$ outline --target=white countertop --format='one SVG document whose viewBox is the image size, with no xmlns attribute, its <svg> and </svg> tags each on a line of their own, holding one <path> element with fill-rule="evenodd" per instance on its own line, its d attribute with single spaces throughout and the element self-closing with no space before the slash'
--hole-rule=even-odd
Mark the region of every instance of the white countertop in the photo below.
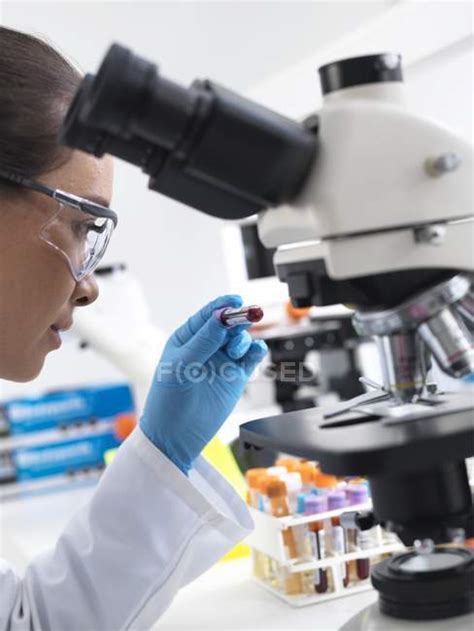
<svg viewBox="0 0 474 631">
<path fill-rule="evenodd" d="M 371 590 L 367 592 L 301 608 L 292 607 L 266 591 L 251 579 L 250 559 L 242 559 L 218 564 L 179 593 L 171 606 L 154 628 L 154 631 L 187 631 L 210 630 L 229 631 L 266 631 L 274 630 L 297 631 L 309 629 L 313 631 L 337 631 L 347 620 L 361 609 L 376 600 L 375 592 Z"/>
</svg>

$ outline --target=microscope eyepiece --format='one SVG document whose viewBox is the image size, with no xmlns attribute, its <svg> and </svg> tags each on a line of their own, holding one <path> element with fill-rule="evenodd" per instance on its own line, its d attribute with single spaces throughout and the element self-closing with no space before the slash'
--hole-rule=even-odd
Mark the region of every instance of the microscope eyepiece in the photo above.
<svg viewBox="0 0 474 631">
<path fill-rule="evenodd" d="M 94 83 L 94 76 L 88 73 L 83 81 L 70 106 L 60 132 L 60 140 L 64 144 L 91 154 L 97 157 L 101 157 L 106 153 L 110 153 L 126 161 L 138 166 L 143 166 L 149 159 L 150 154 L 154 153 L 156 159 L 157 150 L 149 143 L 137 137 L 124 140 L 103 129 L 83 122 L 85 118 L 84 110 L 90 101 Z"/>
<path fill-rule="evenodd" d="M 61 135 L 63 143 L 99 156 L 107 152 L 140 166 L 150 177 L 149 187 L 208 214 L 229 219 L 245 218 L 266 208 L 292 201 L 310 170 L 316 152 L 317 130 L 284 117 L 210 81 L 196 81 L 188 88 L 162 77 L 155 65 L 135 55 L 124 47 L 114 44 L 109 50 L 96 76 L 86 77 L 67 115 Z"/>
<path fill-rule="evenodd" d="M 401 56 L 393 53 L 383 53 L 381 54 L 369 55 L 345 59 L 327 64 L 319 68 L 319 72 L 323 96 L 341 89 L 374 83 L 392 82 L 396 81 L 401 82 L 403 79 L 401 61 Z"/>
<path fill-rule="evenodd" d="M 62 126 L 60 139 L 63 143 L 66 141 L 68 145 L 99 157 L 104 153 L 100 147 L 103 134 L 98 130 L 83 125 L 79 119 L 79 115 L 85 103 L 86 103 L 93 79 L 92 74 L 87 74 L 83 80 L 69 108 Z"/>
</svg>

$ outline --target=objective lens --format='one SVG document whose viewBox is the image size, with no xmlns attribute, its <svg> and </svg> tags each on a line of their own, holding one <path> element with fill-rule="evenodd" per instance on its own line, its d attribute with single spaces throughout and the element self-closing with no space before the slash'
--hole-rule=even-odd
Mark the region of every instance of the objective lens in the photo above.
<svg viewBox="0 0 474 631">
<path fill-rule="evenodd" d="M 456 303 L 456 308 L 458 312 L 462 317 L 465 323 L 470 330 L 474 330 L 474 291 L 470 290 L 459 302 Z"/>
<path fill-rule="evenodd" d="M 423 392 L 426 380 L 427 363 L 425 359 L 422 344 L 414 332 L 409 331 L 396 334 L 376 337 L 376 343 L 381 355 L 385 389 L 392 393 L 399 402 L 411 402 Z"/>
<path fill-rule="evenodd" d="M 474 371 L 474 349 L 470 333 L 461 318 L 449 308 L 445 308 L 429 320 L 421 324 L 417 331 L 431 351 L 443 371 L 456 378 L 465 377 Z"/>
</svg>

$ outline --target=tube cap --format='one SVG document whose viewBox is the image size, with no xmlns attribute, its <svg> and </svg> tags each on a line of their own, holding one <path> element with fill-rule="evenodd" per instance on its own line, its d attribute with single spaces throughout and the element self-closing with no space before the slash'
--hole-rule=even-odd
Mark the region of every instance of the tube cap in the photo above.
<svg viewBox="0 0 474 631">
<path fill-rule="evenodd" d="M 345 491 L 347 500 L 349 504 L 353 505 L 366 503 L 368 501 L 369 497 L 368 489 L 366 485 L 360 484 L 358 485 L 354 484 L 352 485 L 348 485 Z"/>
<path fill-rule="evenodd" d="M 246 481 L 248 486 L 253 489 L 257 489 L 258 487 L 257 483 L 259 478 L 266 473 L 266 468 L 254 468 L 246 471 L 245 475 Z"/>
<path fill-rule="evenodd" d="M 314 476 L 320 472 L 319 468 L 313 463 L 309 462 L 305 462 L 300 465 L 299 471 L 301 475 L 303 483 L 308 485 L 313 483 L 314 479 Z"/>
<path fill-rule="evenodd" d="M 278 480 L 273 480 L 268 483 L 267 488 L 267 494 L 269 498 L 282 497 L 287 495 L 287 489 L 286 485 L 283 481 L 276 479 Z"/>
<path fill-rule="evenodd" d="M 329 493 L 327 497 L 328 505 L 328 510 L 335 510 L 346 507 L 346 494 L 342 491 L 334 491 Z"/>
<path fill-rule="evenodd" d="M 368 481 L 365 479 L 361 477 L 349 477 L 347 478 L 348 482 L 348 485 L 363 485 L 368 486 Z"/>
<path fill-rule="evenodd" d="M 266 474 L 263 474 L 258 478 L 257 483 L 257 488 L 261 494 L 266 495 L 267 495 L 267 493 L 268 485 L 273 482 L 279 481 L 279 478 L 275 476 L 270 476 Z"/>
<path fill-rule="evenodd" d="M 336 476 L 324 474 L 325 473 L 315 473 L 313 478 L 313 482 L 317 488 L 335 488 L 338 482 Z"/>
<path fill-rule="evenodd" d="M 305 510 L 304 514 L 309 515 L 324 512 L 328 510 L 328 501 L 327 496 L 323 495 L 317 495 L 311 494 L 306 497 L 305 503 Z"/>
</svg>

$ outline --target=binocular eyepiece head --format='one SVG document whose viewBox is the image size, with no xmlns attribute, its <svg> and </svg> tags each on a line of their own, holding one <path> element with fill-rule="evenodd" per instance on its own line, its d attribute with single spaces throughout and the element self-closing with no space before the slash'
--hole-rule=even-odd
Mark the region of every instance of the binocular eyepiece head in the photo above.
<svg viewBox="0 0 474 631">
<path fill-rule="evenodd" d="M 67 114 L 61 133 L 61 142 L 99 157 L 107 152 L 141 167 L 150 177 L 150 188 L 209 214 L 227 219 L 240 219 L 256 213 L 265 208 L 288 202 L 298 193 L 315 157 L 317 144 L 315 131 L 242 97 L 210 81 L 196 81 L 187 89 L 161 76 L 155 65 L 133 54 L 130 50 L 114 44 L 109 50 L 97 74 L 85 77 Z"/>
</svg>

